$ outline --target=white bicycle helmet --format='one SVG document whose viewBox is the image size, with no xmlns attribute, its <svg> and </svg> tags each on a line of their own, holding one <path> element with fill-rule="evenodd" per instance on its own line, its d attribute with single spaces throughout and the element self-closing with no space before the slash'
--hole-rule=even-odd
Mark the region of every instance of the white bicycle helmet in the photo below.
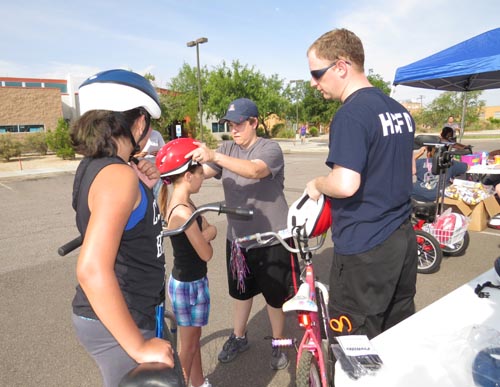
<svg viewBox="0 0 500 387">
<path fill-rule="evenodd" d="M 303 232 L 308 237 L 316 237 L 326 232 L 330 227 L 332 223 L 330 199 L 322 194 L 317 201 L 310 199 L 310 198 L 305 191 L 303 195 L 292 204 L 289 209 L 287 223 L 289 231 L 298 226 L 304 227 Z"/>
<path fill-rule="evenodd" d="M 487 222 L 488 227 L 495 229 L 500 229 L 500 214 L 498 214 L 494 216 Z"/>
<path fill-rule="evenodd" d="M 149 81 L 139 74 L 126 70 L 118 69 L 114 69 L 98 73 L 90 77 L 81 84 L 79 88 L 79 94 L 80 112 L 82 115 L 88 111 L 93 110 L 106 110 L 120 112 L 126 111 L 141 107 L 145 109 L 154 119 L 158 119 L 161 115 L 160 101 L 154 86 Z"/>
</svg>

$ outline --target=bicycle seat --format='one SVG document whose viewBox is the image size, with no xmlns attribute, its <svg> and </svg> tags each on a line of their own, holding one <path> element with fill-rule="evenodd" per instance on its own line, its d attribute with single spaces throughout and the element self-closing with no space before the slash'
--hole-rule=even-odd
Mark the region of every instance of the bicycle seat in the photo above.
<svg viewBox="0 0 500 387">
<path fill-rule="evenodd" d="M 185 385 L 182 380 L 180 380 L 175 368 L 169 368 L 166 364 L 160 363 L 142 363 L 125 375 L 118 386 L 121 387 L 184 387 Z"/>
<path fill-rule="evenodd" d="M 307 283 L 302 283 L 299 288 L 299 289 L 294 297 L 284 303 L 282 307 L 283 312 L 296 311 L 300 310 L 302 311 L 317 312 L 318 308 L 315 302 L 310 299 L 310 295 L 309 286 Z"/>
<path fill-rule="evenodd" d="M 435 215 L 436 209 L 436 202 L 429 202 L 419 201 L 413 198 L 412 197 L 412 201 L 413 215 L 417 218 L 432 221 Z"/>
<path fill-rule="evenodd" d="M 412 207 L 415 209 L 419 208 L 426 209 L 426 208 L 431 209 L 435 208 L 436 203 L 433 201 L 420 201 L 416 199 L 413 198 L 411 199 L 412 203 Z"/>
</svg>

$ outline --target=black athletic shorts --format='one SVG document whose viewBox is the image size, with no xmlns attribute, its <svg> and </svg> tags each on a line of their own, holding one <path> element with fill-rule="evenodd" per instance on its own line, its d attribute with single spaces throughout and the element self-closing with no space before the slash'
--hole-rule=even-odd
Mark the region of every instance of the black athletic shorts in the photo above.
<svg viewBox="0 0 500 387">
<path fill-rule="evenodd" d="M 300 271 L 296 255 L 289 252 L 280 244 L 271 246 L 257 248 L 253 248 L 249 250 L 242 249 L 249 272 L 244 279 L 244 291 L 238 288 L 238 280 L 234 278 L 230 267 L 232 245 L 231 241 L 227 240 L 226 247 L 226 257 L 229 293 L 233 298 L 240 300 L 245 300 L 250 299 L 256 295 L 262 293 L 268 305 L 275 308 L 281 308 L 284 302 L 295 294 L 297 288 Z"/>
</svg>

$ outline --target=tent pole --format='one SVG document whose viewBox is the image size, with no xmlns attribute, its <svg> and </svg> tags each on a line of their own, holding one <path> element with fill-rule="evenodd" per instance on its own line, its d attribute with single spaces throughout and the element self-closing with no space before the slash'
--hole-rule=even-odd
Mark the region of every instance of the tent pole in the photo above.
<svg viewBox="0 0 500 387">
<path fill-rule="evenodd" d="M 467 91 L 464 91 L 463 94 L 463 100 L 462 113 L 461 120 L 460 133 L 460 137 L 457 142 L 461 142 L 464 132 L 465 117 L 467 100 Z"/>
</svg>

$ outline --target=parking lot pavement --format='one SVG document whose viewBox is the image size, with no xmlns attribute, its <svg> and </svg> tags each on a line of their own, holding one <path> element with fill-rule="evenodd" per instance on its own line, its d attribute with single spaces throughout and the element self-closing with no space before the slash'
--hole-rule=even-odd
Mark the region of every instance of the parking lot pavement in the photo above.
<svg viewBox="0 0 500 387">
<path fill-rule="evenodd" d="M 0 208 L 3 224 L 0 242 L 0 320 L 3 324 L 0 339 L 0 374 L 2 378 L 0 385 L 29 387 L 54 386 L 100 386 L 98 370 L 92 361 L 77 342 L 71 325 L 71 300 L 74 295 L 76 252 L 60 258 L 56 253 L 57 247 L 76 236 L 74 213 L 71 207 L 72 173 L 79 161 L 63 161 L 48 157 L 44 165 L 34 160 L 22 160 L 23 170 L 13 162 L 0 164 L 0 172 L 10 173 L 10 177 L 0 177 Z M 250 387 L 278 387 L 294 385 L 295 353 L 291 348 L 288 352 L 291 362 L 287 369 L 277 372 L 269 368 L 270 344 L 265 338 L 271 332 L 262 296 L 255 299 L 248 327 L 251 348 L 228 365 L 217 362 L 217 354 L 231 330 L 231 309 L 226 287 L 225 252 L 225 217 L 211 214 L 207 220 L 218 228 L 219 236 L 214 243 L 214 256 L 208 267 L 212 305 L 209 325 L 204 328 L 201 342 L 204 370 L 213 384 L 219 387 L 241 386 Z M 494 260 L 499 254 L 500 234 L 498 230 L 487 229 L 481 232 L 471 233 L 471 244 L 463 256 L 445 258 L 438 273 L 418 276 L 416 302 L 418 311 L 492 267 Z M 285 194 L 290 204 L 300 196 L 311 176 L 329 173 L 324 163 L 326 154 L 317 151 L 328 147 L 312 142 L 296 146 L 303 151 L 286 151 L 295 145 L 288 143 L 282 145 L 285 155 Z M 199 205 L 223 198 L 220 181 L 211 179 L 205 182 L 200 193 L 192 198 Z M 327 282 L 333 246 L 330 239 L 314 257 L 320 281 Z M 300 338 L 295 315 L 289 314 L 287 318 L 287 335 Z M 47 173 L 60 162 L 67 166 L 63 173 Z M 171 249 L 167 241 L 167 270 L 172 267 Z M 35 171 L 44 173 L 27 174 L 28 164 Z M 5 171 L 6 164 L 13 170 Z"/>
</svg>

